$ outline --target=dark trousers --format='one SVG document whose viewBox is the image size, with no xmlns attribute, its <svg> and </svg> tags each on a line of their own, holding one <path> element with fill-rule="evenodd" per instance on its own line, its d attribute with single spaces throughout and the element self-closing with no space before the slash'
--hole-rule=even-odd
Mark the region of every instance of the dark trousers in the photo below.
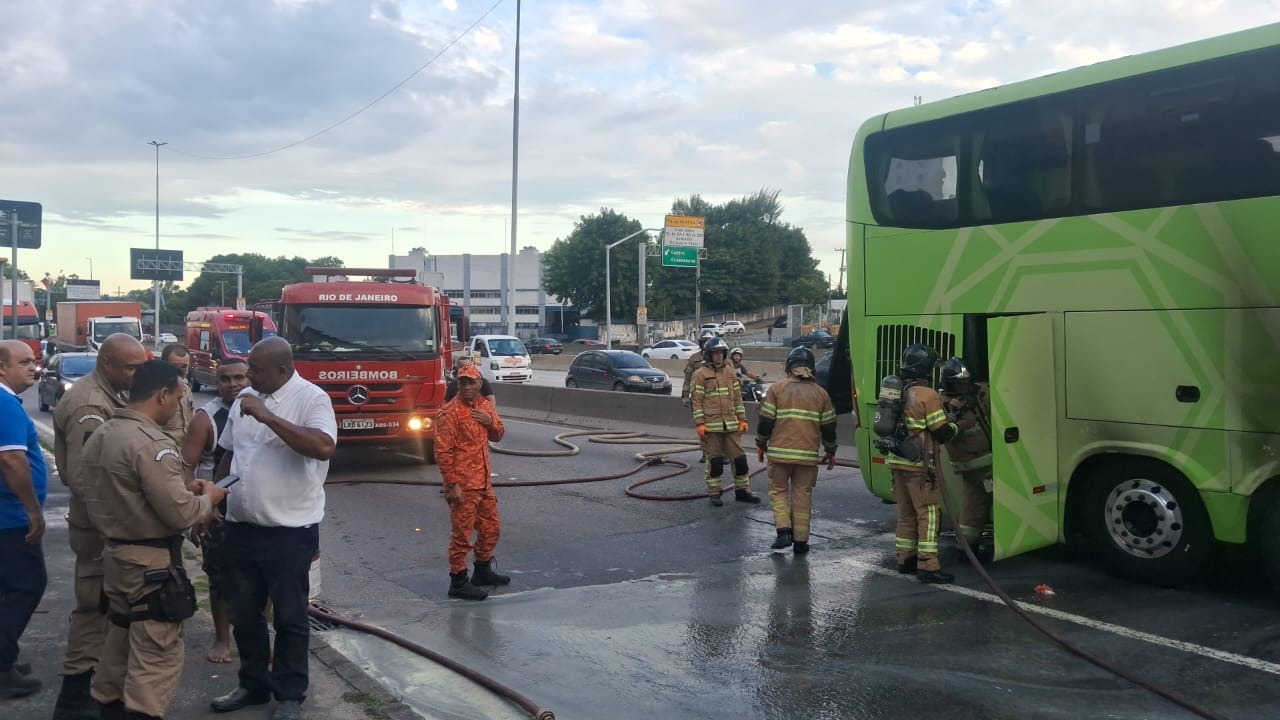
<svg viewBox="0 0 1280 720">
<path fill-rule="evenodd" d="M 304 701 L 308 684 L 309 623 L 308 619 L 309 567 L 319 550 L 319 525 L 302 528 L 264 527 L 243 523 L 228 523 L 223 547 L 226 576 L 226 597 L 229 607 L 234 639 L 241 658 L 239 685 L 252 692 L 271 691 L 278 701 Z M 268 599 L 272 604 L 275 646 L 273 654 L 264 613 Z"/>
<path fill-rule="evenodd" d="M 41 543 L 30 544 L 25 541 L 28 527 L 0 529 L 0 669 L 7 670 L 17 659 L 19 652 L 19 640 L 40 603 L 47 585 L 47 575 Z"/>
</svg>

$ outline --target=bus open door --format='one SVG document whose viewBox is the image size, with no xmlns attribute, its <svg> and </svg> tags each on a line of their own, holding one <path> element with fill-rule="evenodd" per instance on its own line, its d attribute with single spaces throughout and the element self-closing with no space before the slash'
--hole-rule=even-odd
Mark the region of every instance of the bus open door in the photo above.
<svg viewBox="0 0 1280 720">
<path fill-rule="evenodd" d="M 1005 558 L 1057 543 L 1060 535 L 1060 487 L 1057 465 L 1057 420 L 1058 416 L 1052 316 L 1043 314 L 987 318 L 988 358 L 990 373 L 992 411 L 993 519 L 995 535 L 995 559 Z"/>
</svg>

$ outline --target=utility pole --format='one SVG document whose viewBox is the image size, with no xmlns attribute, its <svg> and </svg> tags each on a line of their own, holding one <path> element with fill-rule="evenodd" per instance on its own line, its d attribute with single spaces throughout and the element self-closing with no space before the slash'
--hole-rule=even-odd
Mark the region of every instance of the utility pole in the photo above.
<svg viewBox="0 0 1280 720">
<path fill-rule="evenodd" d="M 159 239 L 159 148 L 169 143 L 165 142 L 159 142 L 154 140 L 147 143 L 155 147 L 155 233 L 156 251 L 160 250 Z M 155 349 L 159 351 L 161 292 L 161 283 L 156 279 L 153 283 L 154 293 L 154 317 L 153 340 Z"/>
<path fill-rule="evenodd" d="M 846 257 L 846 247 L 842 246 L 836 249 L 840 254 L 840 260 L 838 280 L 837 294 L 843 294 L 843 287 L 842 283 L 845 276 L 846 270 L 845 255 Z"/>
<path fill-rule="evenodd" d="M 518 159 L 520 74 L 520 34 L 521 0 L 516 1 L 516 12 L 513 112 L 513 161 L 512 184 L 512 214 L 510 244 L 510 256 L 508 266 L 508 335 L 516 336 L 516 275 L 515 270 L 517 239 L 517 200 L 518 178 Z"/>
</svg>

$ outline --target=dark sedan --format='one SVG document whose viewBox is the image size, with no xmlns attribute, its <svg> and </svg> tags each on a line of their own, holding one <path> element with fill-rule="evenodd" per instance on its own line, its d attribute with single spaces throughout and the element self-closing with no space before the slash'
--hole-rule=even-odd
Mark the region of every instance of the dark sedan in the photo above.
<svg viewBox="0 0 1280 720">
<path fill-rule="evenodd" d="M 562 353 L 563 349 L 563 345 L 558 341 L 552 338 L 533 338 L 528 340 L 524 341 L 524 345 L 530 354 L 551 354 L 558 355 Z"/>
<path fill-rule="evenodd" d="M 634 352 L 619 350 L 588 350 L 577 355 L 566 374 L 565 387 L 665 394 L 672 394 L 672 387 L 669 377 L 662 371 L 652 367 L 646 359 Z"/>
<path fill-rule="evenodd" d="M 56 406 L 66 390 L 70 389 L 71 385 L 94 371 L 96 364 L 97 353 L 88 352 L 56 353 L 45 366 L 40 377 L 37 390 L 40 410 L 47 411 Z"/>
<path fill-rule="evenodd" d="M 791 341 L 791 347 L 826 348 L 833 348 L 835 343 L 835 336 L 824 330 L 817 330 L 800 336 Z"/>
</svg>

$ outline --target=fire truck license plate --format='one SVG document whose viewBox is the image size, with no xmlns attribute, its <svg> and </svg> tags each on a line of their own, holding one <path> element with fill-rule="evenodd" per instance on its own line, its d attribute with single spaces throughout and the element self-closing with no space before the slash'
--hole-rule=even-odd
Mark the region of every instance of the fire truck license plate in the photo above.
<svg viewBox="0 0 1280 720">
<path fill-rule="evenodd" d="M 343 419 L 340 424 L 340 428 L 346 430 L 370 429 L 375 428 L 375 423 L 374 419 L 366 418 L 361 418 L 357 419 Z"/>
</svg>

